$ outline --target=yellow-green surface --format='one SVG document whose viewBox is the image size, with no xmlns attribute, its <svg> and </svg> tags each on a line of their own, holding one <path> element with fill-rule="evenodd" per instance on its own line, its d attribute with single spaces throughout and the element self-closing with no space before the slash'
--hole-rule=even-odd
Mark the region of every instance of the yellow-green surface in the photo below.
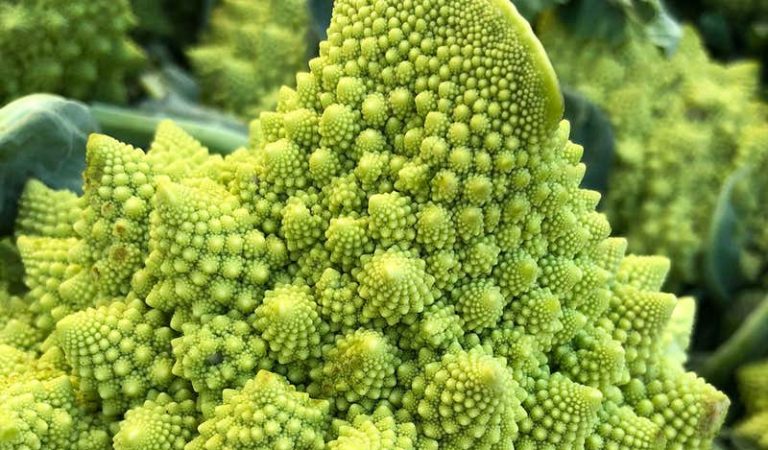
<svg viewBox="0 0 768 450">
<path fill-rule="evenodd" d="M 707 450 L 730 404 L 725 395 L 682 367 L 669 342 L 684 346 L 685 325 L 670 321 L 678 303 L 676 296 L 659 291 L 669 266 L 662 257 L 625 256 L 626 240 L 611 236 L 607 218 L 595 211 L 599 194 L 580 189 L 582 148 L 568 141 L 569 124 L 560 121 L 562 105 L 552 68 L 527 24 L 508 3 L 497 0 L 337 0 L 327 39 L 292 88 L 280 90 L 277 111 L 263 112 L 252 125 L 251 145 L 225 157 L 213 156 L 171 123 L 162 124 L 147 154 L 101 134 L 88 140 L 84 193 L 72 237 L 27 236 L 18 239 L 34 288 L 21 299 L 40 306 L 27 317 L 15 311 L 15 300 L 3 314 L 26 321 L 46 342 L 29 344 L 30 353 L 0 349 L 0 358 L 33 361 L 38 354 L 70 383 L 48 387 L 35 364 L 10 364 L 0 383 L 0 450 L 35 448 L 78 450 L 109 448 L 102 436 L 115 432 L 112 448 L 209 450 L 361 448 L 395 449 L 654 450 Z M 41 383 L 40 395 L 29 398 L 24 383 Z M 76 400 L 56 404 L 61 391 Z M 58 250 L 69 247 L 65 261 Z"/>
<path fill-rule="evenodd" d="M 757 65 L 747 62 L 724 65 L 711 61 L 695 31 L 687 27 L 676 53 L 668 58 L 637 30 L 626 42 L 616 46 L 572 37 L 553 17 L 541 23 L 540 34 L 562 80 L 595 103 L 607 113 L 616 134 L 616 160 L 611 169 L 605 209 L 616 230 L 629 238 L 629 250 L 643 254 L 663 254 L 672 260 L 671 287 L 676 289 L 685 284 L 701 283 L 701 259 L 718 196 L 727 177 L 737 168 L 762 158 L 768 147 L 754 130 L 755 126 L 766 129 L 766 109 L 756 99 Z"/>
<path fill-rule="evenodd" d="M 128 38 L 128 32 L 136 24 L 128 0 L 2 0 L 0 4 L 0 61 L 0 105 L 33 92 L 48 92 L 84 100 L 126 101 L 126 79 L 141 66 L 144 58 L 140 49 Z"/>
<path fill-rule="evenodd" d="M 214 10 L 208 30 L 199 46 L 192 48 L 188 54 L 196 74 L 200 79 L 203 101 L 248 119 L 256 117 L 263 110 L 274 108 L 277 102 L 277 93 L 282 84 L 293 85 L 294 74 L 306 64 L 309 16 L 306 0 L 223 0 Z"/>
</svg>

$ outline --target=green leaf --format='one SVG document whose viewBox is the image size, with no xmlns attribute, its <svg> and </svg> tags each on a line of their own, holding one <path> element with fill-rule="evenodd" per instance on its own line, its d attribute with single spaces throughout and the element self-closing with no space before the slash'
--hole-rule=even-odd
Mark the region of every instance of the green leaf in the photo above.
<svg viewBox="0 0 768 450">
<path fill-rule="evenodd" d="M 645 27 L 645 31 L 650 40 L 658 47 L 661 48 L 670 56 L 675 52 L 682 37 L 683 33 L 682 28 L 678 22 L 672 17 L 662 3 L 658 0 L 656 12 L 646 23 Z"/>
<path fill-rule="evenodd" d="M 563 90 L 565 102 L 565 117 L 571 124 L 571 140 L 583 146 L 585 151 L 582 160 L 586 165 L 587 169 L 581 185 L 585 188 L 597 191 L 605 196 L 608 188 L 608 182 L 615 155 L 615 140 L 612 126 L 606 114 L 596 105 L 588 100 L 584 96 L 565 86 Z"/>
<path fill-rule="evenodd" d="M 316 43 L 326 39 L 326 30 L 330 24 L 333 4 L 333 0 L 309 0 L 309 4 L 311 19 L 311 25 L 310 30 Z"/>
<path fill-rule="evenodd" d="M 85 166 L 85 145 L 89 134 L 98 131 L 98 126 L 86 105 L 57 96 L 46 94 L 33 94 L 14 101 L 0 109 L 0 234 L 10 233 L 15 219 L 18 198 L 27 178 L 36 177 L 53 189 L 67 189 L 80 193 L 82 182 L 81 174 Z"/>
<path fill-rule="evenodd" d="M 732 26 L 722 13 L 709 11 L 702 14 L 697 21 L 697 25 L 705 40 L 708 46 L 715 54 L 724 55 L 731 55 L 736 53 L 737 44 L 734 38 L 734 31 Z"/>
<path fill-rule="evenodd" d="M 625 37 L 625 28 L 628 21 L 627 10 L 614 1 L 598 0 L 572 0 L 558 10 L 559 16 L 562 21 L 576 36 L 584 38 L 597 38 L 613 44 L 619 44 Z"/>
<path fill-rule="evenodd" d="M 585 38 L 596 38 L 617 45 L 624 40 L 630 27 L 638 26 L 654 44 L 663 49 L 669 54 L 674 52 L 682 35 L 682 29 L 669 13 L 661 0 L 572 0 L 559 9 L 559 17 L 576 35 Z"/>
<path fill-rule="evenodd" d="M 708 288 L 722 304 L 726 304 L 746 282 L 741 262 L 747 240 L 746 232 L 743 225 L 744 219 L 738 208 L 733 204 L 734 196 L 734 190 L 739 182 L 749 176 L 750 167 L 742 167 L 730 175 L 722 186 L 710 224 L 703 262 L 703 272 Z"/>
</svg>

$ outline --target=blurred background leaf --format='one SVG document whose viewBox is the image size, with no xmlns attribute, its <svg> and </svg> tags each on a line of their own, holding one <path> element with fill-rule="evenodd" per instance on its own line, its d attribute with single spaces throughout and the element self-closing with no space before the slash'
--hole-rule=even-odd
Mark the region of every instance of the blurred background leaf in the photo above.
<svg viewBox="0 0 768 450">
<path fill-rule="evenodd" d="M 587 99 L 582 95 L 567 87 L 563 87 L 563 93 L 565 101 L 565 117 L 571 124 L 571 140 L 583 146 L 585 151 L 581 161 L 586 164 L 587 169 L 582 183 L 582 187 L 600 192 L 604 196 L 607 192 L 610 173 L 614 161 L 615 147 L 614 135 L 611 123 L 603 111 L 595 104 Z"/>
<path fill-rule="evenodd" d="M 24 270 L 20 255 L 11 238 L 7 237 L 0 240 L 0 288 L 7 290 L 7 292 L 13 295 L 17 295 L 25 291 L 26 288 L 22 281 Z"/>
<path fill-rule="evenodd" d="M 27 179 L 32 177 L 37 178 L 50 187 L 56 189 L 66 189 L 80 193 L 82 184 L 82 172 L 85 166 L 85 145 L 89 134 L 98 131 L 99 127 L 85 104 L 49 94 L 33 94 L 19 99 L 8 104 L 0 110 L 0 235 L 11 232 L 16 213 L 17 200 Z"/>
<path fill-rule="evenodd" d="M 741 261 L 747 238 L 739 211 L 733 204 L 734 189 L 739 181 L 749 175 L 749 167 L 742 167 L 729 176 L 723 185 L 711 220 L 703 264 L 704 278 L 715 298 L 726 304 L 730 299 L 734 298 L 737 292 L 745 283 Z"/>
</svg>

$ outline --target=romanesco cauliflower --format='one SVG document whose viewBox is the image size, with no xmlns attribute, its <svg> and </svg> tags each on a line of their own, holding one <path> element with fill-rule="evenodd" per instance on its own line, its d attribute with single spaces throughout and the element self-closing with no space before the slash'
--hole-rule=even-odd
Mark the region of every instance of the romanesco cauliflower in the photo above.
<svg viewBox="0 0 768 450">
<path fill-rule="evenodd" d="M 670 284 L 673 289 L 700 281 L 700 263 L 712 216 L 721 188 L 728 175 L 743 164 L 768 151 L 763 141 L 751 138 L 748 130 L 756 126 L 765 126 L 766 108 L 757 101 L 757 66 L 751 62 L 737 63 L 725 66 L 710 61 L 696 32 L 687 26 L 676 54 L 669 59 L 638 31 L 619 45 L 575 38 L 551 17 L 541 23 L 540 35 L 562 79 L 606 111 L 615 130 L 617 145 L 616 161 L 611 169 L 605 209 L 617 231 L 628 236 L 630 251 L 666 255 L 672 262 Z"/>
<path fill-rule="evenodd" d="M 760 361 L 740 368 L 737 377 L 741 397 L 745 404 L 748 416 L 734 428 L 734 438 L 752 445 L 757 450 L 763 450 L 768 449 L 768 417 L 768 361 Z"/>
<path fill-rule="evenodd" d="M 659 290 L 669 266 L 662 257 L 625 256 L 626 240 L 610 236 L 610 224 L 595 208 L 600 195 L 580 189 L 582 148 L 568 141 L 569 125 L 561 120 L 563 106 L 553 69 L 529 26 L 506 0 L 337 0 L 327 39 L 307 72 L 296 75 L 296 89 L 282 88 L 275 111 L 263 112 L 252 126 L 251 146 L 224 157 L 214 156 L 172 124 L 164 122 L 147 154 L 101 134 L 88 140 L 85 187 L 72 235 L 58 236 L 58 227 L 37 227 L 17 239 L 29 272 L 28 317 L 16 311 L 18 301 L 0 303 L 0 315 L 18 317 L 41 335 L 28 351 L 2 346 L 0 357 L 22 368 L 0 376 L 0 448 L 204 450 L 288 449 L 701 450 L 709 448 L 729 403 L 726 397 L 668 355 L 671 339 L 679 343 L 680 324 L 668 325 L 678 299 Z"/>
<path fill-rule="evenodd" d="M 251 119 L 261 111 L 275 107 L 277 93 L 281 85 L 290 84 L 295 73 L 305 64 L 307 50 L 306 45 L 309 22 L 307 0 L 225 0 L 213 11 L 210 27 L 199 45 L 188 51 L 189 58 L 200 80 L 204 100 L 227 111 Z"/>
<path fill-rule="evenodd" d="M 127 36 L 135 21 L 131 11 L 129 0 L 81 0 L 64 2 L 57 0 L 2 0 L 0 4 L 0 66 L 0 105 L 32 92 L 50 92 L 85 100 L 126 101 L 125 79 L 143 63 L 143 53 Z"/>
</svg>

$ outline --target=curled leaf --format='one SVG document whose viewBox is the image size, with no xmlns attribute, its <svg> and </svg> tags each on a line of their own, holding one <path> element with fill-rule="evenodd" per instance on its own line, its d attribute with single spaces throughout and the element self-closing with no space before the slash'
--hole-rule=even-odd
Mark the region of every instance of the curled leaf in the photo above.
<svg viewBox="0 0 768 450">
<path fill-rule="evenodd" d="M 82 180 L 81 174 L 85 166 L 85 144 L 89 134 L 98 131 L 98 126 L 87 106 L 79 102 L 48 94 L 33 94 L 11 102 L 0 110 L 0 234 L 8 233 L 12 229 L 16 213 L 17 200 L 27 179 L 35 177 L 53 189 L 68 189 L 75 192 L 81 192 Z"/>
</svg>

